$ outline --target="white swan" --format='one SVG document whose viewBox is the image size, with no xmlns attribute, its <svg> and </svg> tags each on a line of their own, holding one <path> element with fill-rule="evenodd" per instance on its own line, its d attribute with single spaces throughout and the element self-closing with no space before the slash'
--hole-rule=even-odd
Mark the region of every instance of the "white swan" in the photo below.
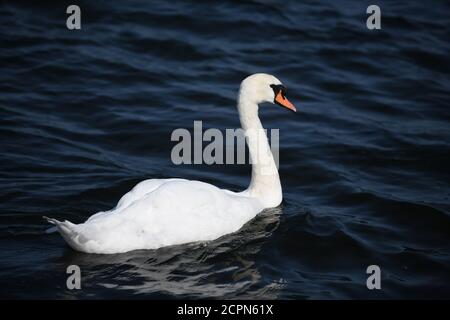
<svg viewBox="0 0 450 320">
<path fill-rule="evenodd" d="M 252 164 L 252 174 L 250 186 L 245 191 L 238 193 L 218 188 L 206 183 L 181 179 L 153 179 L 142 181 L 122 197 L 115 208 L 109 211 L 94 214 L 86 222 L 79 224 L 44 217 L 49 222 L 56 225 L 57 230 L 72 248 L 82 252 L 104 254 L 120 253 L 138 249 L 155 249 L 165 246 L 181 244 L 191 242 L 213 240 L 238 230 L 246 223 L 264 209 L 278 206 L 282 200 L 282 191 L 278 171 L 265 134 L 258 116 L 258 104 L 264 102 L 276 103 L 296 112 L 295 107 L 286 99 L 284 87 L 278 79 L 268 74 L 254 74 L 243 80 L 241 84 L 238 99 L 238 108 L 241 124 L 245 132 Z"/>
</svg>

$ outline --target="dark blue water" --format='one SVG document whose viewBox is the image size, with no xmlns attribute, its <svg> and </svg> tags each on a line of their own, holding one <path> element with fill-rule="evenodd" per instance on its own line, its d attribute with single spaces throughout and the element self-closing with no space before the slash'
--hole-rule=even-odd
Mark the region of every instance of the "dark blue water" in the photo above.
<svg viewBox="0 0 450 320">
<path fill-rule="evenodd" d="M 65 27 L 67 3 L 2 1 L 0 5 L 0 298 L 277 298 L 286 299 L 385 298 L 450 298 L 450 108 L 449 56 L 450 6 L 446 1 L 378 1 L 382 14 L 382 30 L 373 31 L 366 29 L 366 9 L 370 1 L 222 1 L 201 7 L 197 1 L 117 2 L 102 1 L 78 2 L 82 12 L 82 30 L 70 31 Z M 58 234 L 45 234 L 44 215 L 80 223 L 95 212 L 112 208 L 121 196 L 141 180 L 160 177 L 179 177 L 202 180 L 221 187 L 242 190 L 250 183 L 249 165 L 172 165 L 170 135 L 175 128 L 193 129 L 193 120 L 202 120 L 204 128 L 239 128 L 235 99 L 241 79 L 255 72 L 269 72 L 287 84 L 289 97 L 298 107 L 297 115 L 273 106 L 261 109 L 262 122 L 266 128 L 280 128 L 280 172 L 284 193 L 283 206 L 264 212 L 238 232 L 212 242 L 112 255 L 88 255 L 70 250 Z M 66 268 L 75 263 L 82 269 L 82 290 L 66 290 Z M 366 289 L 366 267 L 373 264 L 380 266 L 382 290 Z"/>
</svg>

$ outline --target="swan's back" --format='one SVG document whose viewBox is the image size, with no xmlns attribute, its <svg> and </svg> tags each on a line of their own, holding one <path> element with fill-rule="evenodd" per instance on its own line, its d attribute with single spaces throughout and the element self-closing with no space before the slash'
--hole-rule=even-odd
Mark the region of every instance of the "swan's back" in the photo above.
<svg viewBox="0 0 450 320">
<path fill-rule="evenodd" d="M 115 209 L 105 212 L 100 212 L 90 217 L 85 223 L 76 225 L 69 222 L 62 222 L 52 219 L 48 220 L 55 224 L 67 243 L 76 250 L 91 253 L 116 253 L 139 249 L 154 249 L 165 246 L 198 241 L 214 240 L 224 235 L 239 230 L 244 224 L 255 216 L 263 209 L 261 203 L 256 199 L 221 189 L 209 184 L 198 181 L 192 181 L 180 179 L 154 179 L 141 182 L 121 198 Z"/>
</svg>

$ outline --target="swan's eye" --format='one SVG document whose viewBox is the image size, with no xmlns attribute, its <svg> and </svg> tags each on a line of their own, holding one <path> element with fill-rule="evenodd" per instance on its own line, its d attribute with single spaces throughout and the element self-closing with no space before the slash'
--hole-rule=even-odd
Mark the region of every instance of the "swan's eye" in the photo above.
<svg viewBox="0 0 450 320">
<path fill-rule="evenodd" d="M 281 94 L 284 98 L 286 95 L 286 89 L 283 85 L 279 85 L 271 84 L 270 86 L 273 90 L 274 91 L 274 95 L 277 96 L 281 91 Z"/>
</svg>

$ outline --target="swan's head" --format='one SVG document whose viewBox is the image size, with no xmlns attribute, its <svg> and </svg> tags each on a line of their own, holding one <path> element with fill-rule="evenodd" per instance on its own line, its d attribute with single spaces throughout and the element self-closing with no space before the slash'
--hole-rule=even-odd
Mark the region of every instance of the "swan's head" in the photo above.
<svg viewBox="0 0 450 320">
<path fill-rule="evenodd" d="M 279 105 L 295 112 L 297 111 L 295 107 L 286 97 L 286 88 L 277 78 L 271 75 L 262 73 L 258 73 L 249 76 L 242 81 L 240 89 L 240 97 L 248 100 L 257 104 L 267 102 Z"/>
</svg>

